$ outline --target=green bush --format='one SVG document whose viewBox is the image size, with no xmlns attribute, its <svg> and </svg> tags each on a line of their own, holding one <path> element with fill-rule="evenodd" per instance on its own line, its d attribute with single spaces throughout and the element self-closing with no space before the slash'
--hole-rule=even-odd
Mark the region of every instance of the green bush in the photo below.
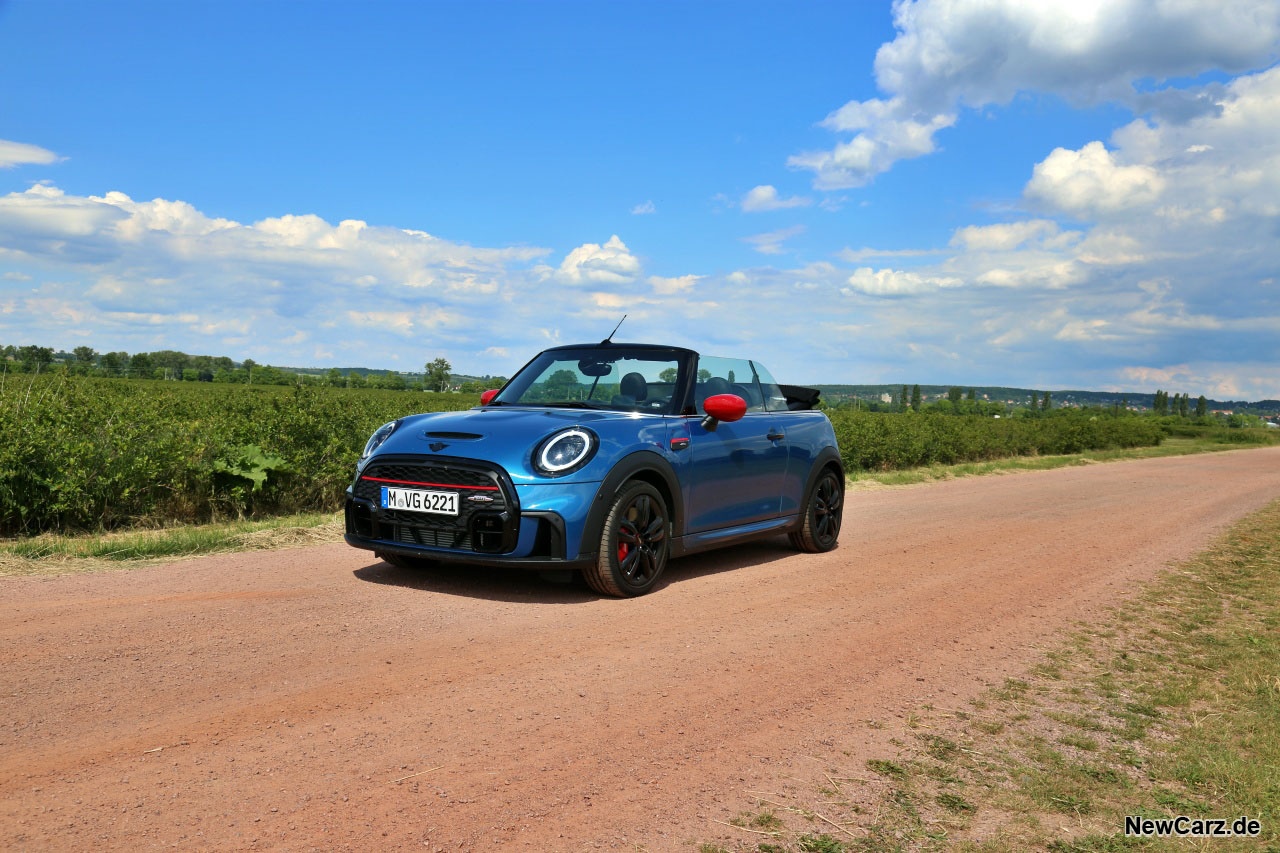
<svg viewBox="0 0 1280 853">
<path fill-rule="evenodd" d="M 1147 419 L 1133 417 L 1117 418 L 1064 410 L 1043 418 L 994 418 L 979 416 L 947 416 L 838 410 L 830 414 L 847 471 L 890 470 L 937 464 L 952 464 L 1015 456 L 1077 453 L 1088 450 L 1158 445 L 1162 439 L 1161 427 Z"/>
<path fill-rule="evenodd" d="M 0 396 L 0 535 L 93 529 L 337 509 L 365 440 L 378 425 L 413 412 L 468 409 L 479 402 L 475 394 L 418 394 L 383 390 L 114 379 L 8 375 Z M 973 415 L 933 415 L 836 410 L 831 415 L 847 470 L 882 470 L 982 460 L 1018 455 L 1071 453 L 1085 450 L 1158 444 L 1163 433 L 1152 418 L 1095 416 L 1066 410 L 1041 417 L 998 419 Z M 1244 437 L 1262 430 L 1223 430 Z"/>
<path fill-rule="evenodd" d="M 413 412 L 466 409 L 479 403 L 474 394 L 414 394 L 393 391 L 149 381 L 56 376 L 8 377 L 0 395 L 0 533 L 7 535 L 104 528 L 338 508 L 364 442 L 378 425 Z"/>
</svg>

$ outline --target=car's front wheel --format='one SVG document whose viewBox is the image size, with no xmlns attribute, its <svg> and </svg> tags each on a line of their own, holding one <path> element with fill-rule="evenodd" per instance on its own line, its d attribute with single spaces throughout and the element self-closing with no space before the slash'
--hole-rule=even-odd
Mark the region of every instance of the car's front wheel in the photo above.
<svg viewBox="0 0 1280 853">
<path fill-rule="evenodd" d="M 830 551 L 836 547 L 841 526 L 844 491 L 843 479 L 834 469 L 828 469 L 821 474 L 811 488 L 805 502 L 802 521 L 798 530 L 789 534 L 792 545 L 802 551 L 813 553 Z"/>
<path fill-rule="evenodd" d="M 621 490 L 616 496 L 603 526 L 596 564 L 583 570 L 585 581 L 598 593 L 621 597 L 642 595 L 652 589 L 665 568 L 669 552 L 669 519 L 666 505 L 657 489 L 647 483 L 636 482 Z"/>
</svg>

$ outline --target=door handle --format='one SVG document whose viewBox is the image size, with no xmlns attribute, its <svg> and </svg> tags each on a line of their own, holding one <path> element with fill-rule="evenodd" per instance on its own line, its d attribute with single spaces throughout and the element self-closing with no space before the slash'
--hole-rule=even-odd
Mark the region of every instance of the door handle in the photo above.
<svg viewBox="0 0 1280 853">
<path fill-rule="evenodd" d="M 785 438 L 785 434 L 781 432 L 770 432 L 767 436 L 767 440 L 774 441 L 781 440 Z"/>
</svg>

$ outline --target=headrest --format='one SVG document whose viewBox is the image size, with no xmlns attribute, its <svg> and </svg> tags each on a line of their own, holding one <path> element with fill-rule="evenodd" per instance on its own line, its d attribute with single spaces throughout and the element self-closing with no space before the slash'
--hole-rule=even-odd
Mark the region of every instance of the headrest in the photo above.
<svg viewBox="0 0 1280 853">
<path fill-rule="evenodd" d="M 637 402 L 643 401 L 647 396 L 647 383 L 643 376 L 636 372 L 631 372 L 622 377 L 619 390 L 621 394 L 632 398 Z"/>
<path fill-rule="evenodd" d="M 713 376 L 704 383 L 703 392 L 705 396 L 709 396 L 732 393 L 732 388 L 729 382 L 725 378 Z"/>
</svg>

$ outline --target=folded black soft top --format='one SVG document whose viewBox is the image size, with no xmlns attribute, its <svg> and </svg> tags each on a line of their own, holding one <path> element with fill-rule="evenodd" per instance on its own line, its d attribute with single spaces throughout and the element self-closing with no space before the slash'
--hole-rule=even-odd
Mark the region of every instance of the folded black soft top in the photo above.
<svg viewBox="0 0 1280 853">
<path fill-rule="evenodd" d="M 820 390 L 805 387 L 789 385 L 778 385 L 786 400 L 789 410 L 810 410 L 816 408 L 820 395 Z"/>
</svg>

